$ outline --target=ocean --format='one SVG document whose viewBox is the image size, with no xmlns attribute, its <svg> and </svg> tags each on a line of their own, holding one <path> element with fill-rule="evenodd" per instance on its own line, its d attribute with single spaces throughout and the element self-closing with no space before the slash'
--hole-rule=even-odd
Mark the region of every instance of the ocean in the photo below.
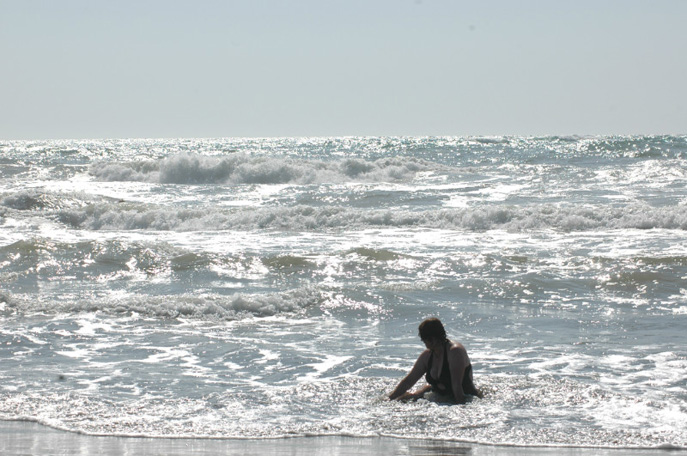
<svg viewBox="0 0 687 456">
<path fill-rule="evenodd" d="M 0 420 L 34 422 L 61 430 L 91 435 L 260 439 L 308 436 L 411 438 L 499 445 L 628 448 L 687 448 L 687 136 L 611 136 L 607 137 L 366 137 L 316 138 L 0 141 Z M 416 326 L 429 315 L 441 318 L 450 337 L 465 344 L 473 365 L 475 382 L 486 396 L 456 407 L 429 400 L 405 403 L 384 400 L 424 349 Z"/>
</svg>

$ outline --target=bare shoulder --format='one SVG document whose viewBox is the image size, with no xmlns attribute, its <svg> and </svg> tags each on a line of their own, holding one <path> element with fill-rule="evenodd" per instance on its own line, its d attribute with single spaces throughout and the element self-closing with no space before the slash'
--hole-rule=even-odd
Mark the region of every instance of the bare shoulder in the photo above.
<svg viewBox="0 0 687 456">
<path fill-rule="evenodd" d="M 450 341 L 449 340 L 450 344 L 449 351 L 452 352 L 466 352 L 466 350 L 464 346 L 460 342 Z"/>
<path fill-rule="evenodd" d="M 449 357 L 469 365 L 469 360 L 466 349 L 462 344 L 458 342 L 450 341 L 449 353 Z"/>
<path fill-rule="evenodd" d="M 429 350 L 424 350 L 419 356 L 415 364 L 415 368 L 420 368 L 424 370 L 428 367 L 429 363 L 429 359 L 431 351 Z"/>
</svg>

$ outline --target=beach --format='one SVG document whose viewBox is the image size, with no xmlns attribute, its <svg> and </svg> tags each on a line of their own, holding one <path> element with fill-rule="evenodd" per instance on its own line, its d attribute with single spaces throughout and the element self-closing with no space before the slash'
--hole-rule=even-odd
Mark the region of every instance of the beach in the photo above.
<svg viewBox="0 0 687 456">
<path fill-rule="evenodd" d="M 421 439 L 399 439 L 380 437 L 354 437 L 332 436 L 298 437 L 277 439 L 175 439 L 99 436 L 89 436 L 56 430 L 30 422 L 0 422 L 0 453 L 7 456 L 88 455 L 117 456 L 127 454 L 146 456 L 151 455 L 184 456 L 189 454 L 200 455 L 214 455 L 218 454 L 239 455 L 339 456 L 368 455 L 451 456 L 463 455 L 486 456 L 524 455 L 541 456 L 630 456 L 661 455 L 682 456 L 687 454 L 686 450 L 666 449 L 623 449 L 589 448 L 491 446 Z"/>
</svg>

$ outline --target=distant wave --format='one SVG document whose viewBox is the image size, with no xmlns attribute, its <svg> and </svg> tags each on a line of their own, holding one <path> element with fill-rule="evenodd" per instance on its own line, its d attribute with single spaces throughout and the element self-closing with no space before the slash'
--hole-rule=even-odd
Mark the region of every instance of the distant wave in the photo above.
<svg viewBox="0 0 687 456">
<path fill-rule="evenodd" d="M 364 229 L 370 227 L 414 227 L 479 231 L 498 229 L 519 232 L 531 230 L 552 229 L 566 232 L 571 231 L 614 229 L 674 229 L 687 230 L 687 209 L 681 206 L 652 208 L 643 206 L 615 207 L 563 207 L 549 206 L 515 207 L 506 205 L 460 209 L 434 209 L 422 211 L 383 209 L 376 210 L 335 207 L 315 207 L 305 206 L 257 208 L 215 211 L 211 212 L 191 209 L 152 208 L 140 205 L 100 203 L 81 208 L 69 208 L 58 211 L 56 215 L 60 221 L 76 228 L 96 230 L 167 230 L 176 231 L 249 230 L 258 229 L 279 230 Z"/>
<path fill-rule="evenodd" d="M 552 229 L 566 232 L 575 231 L 614 229 L 672 229 L 687 230 L 687 209 L 685 205 L 655 207 L 639 204 L 620 206 L 594 205 L 542 205 L 516 206 L 504 204 L 463 208 L 433 208 L 420 211 L 408 209 L 367 209 L 333 206 L 316 207 L 303 205 L 285 207 L 217 208 L 213 210 L 149 205 L 88 196 L 41 193 L 22 191 L 0 198 L 0 217 L 8 215 L 8 210 L 18 215 L 29 210 L 31 218 L 39 214 L 77 229 L 102 230 L 215 231 L 220 230 L 252 230 L 256 229 L 313 231 L 324 229 L 364 229 L 370 227 L 412 227 L 485 231 L 496 229 L 518 232 L 531 230 Z"/>
<path fill-rule="evenodd" d="M 399 157 L 392 157 L 369 161 L 358 159 L 349 159 L 333 162 L 254 156 L 238 153 L 220 157 L 183 153 L 156 161 L 143 161 L 116 163 L 107 163 L 101 162 L 91 165 L 89 172 L 96 180 L 109 181 L 134 181 L 169 184 L 297 184 L 334 183 L 350 181 L 371 182 L 401 181 L 412 179 L 417 172 L 436 168 L 430 163 L 419 159 Z"/>
<path fill-rule="evenodd" d="M 0 302 L 6 310 L 10 309 L 27 313 L 41 312 L 50 314 L 63 313 L 100 312 L 111 315 L 128 315 L 135 314 L 149 317 L 198 319 L 203 320 L 235 320 L 253 317 L 266 317 L 284 313 L 295 313 L 321 303 L 324 299 L 318 290 L 308 287 L 281 292 L 269 293 L 236 294 L 227 296 L 215 294 L 181 294 L 154 296 L 134 295 L 116 299 L 109 298 L 91 299 L 73 302 L 54 302 L 28 301 L 7 296 L 0 297 Z"/>
</svg>

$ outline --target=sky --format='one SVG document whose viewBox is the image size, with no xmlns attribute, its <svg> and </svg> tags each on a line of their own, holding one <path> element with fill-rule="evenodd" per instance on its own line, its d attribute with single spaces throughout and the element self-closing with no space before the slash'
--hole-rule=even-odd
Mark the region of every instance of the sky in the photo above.
<svg viewBox="0 0 687 456">
<path fill-rule="evenodd" d="M 687 0 L 193 0 L 0 0 L 0 139 L 173 138 L 335 136 L 417 136 L 687 134 Z"/>
</svg>

